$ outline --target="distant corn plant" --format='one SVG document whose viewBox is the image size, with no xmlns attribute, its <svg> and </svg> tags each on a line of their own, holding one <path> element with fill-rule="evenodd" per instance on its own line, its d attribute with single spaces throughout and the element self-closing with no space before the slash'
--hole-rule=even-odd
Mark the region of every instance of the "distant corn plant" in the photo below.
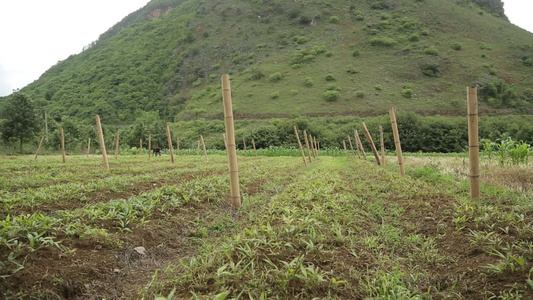
<svg viewBox="0 0 533 300">
<path fill-rule="evenodd" d="M 507 164 L 510 165 L 518 165 L 523 164 L 527 165 L 529 162 L 529 158 L 533 153 L 533 148 L 527 143 L 523 141 L 514 141 L 510 136 L 505 139 L 499 139 L 495 142 L 485 139 L 481 140 L 483 148 L 483 152 L 491 161 L 493 156 L 497 157 L 500 165 L 503 166 Z"/>
</svg>

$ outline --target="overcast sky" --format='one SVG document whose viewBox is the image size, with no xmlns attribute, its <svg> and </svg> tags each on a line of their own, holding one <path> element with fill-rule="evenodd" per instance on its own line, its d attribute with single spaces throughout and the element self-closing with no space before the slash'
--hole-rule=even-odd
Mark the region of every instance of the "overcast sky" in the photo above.
<svg viewBox="0 0 533 300">
<path fill-rule="evenodd" d="M 130 13 L 137 10 L 147 4 L 150 0 L 0 0 L 0 76 L 0 96 L 8 95 L 14 89 L 23 87 L 37 79 L 44 72 L 59 61 L 66 59 L 69 55 L 80 53 L 84 46 L 98 39 L 99 35 L 121 20 Z M 514 24 L 533 32 L 533 0 L 504 0 L 506 14 Z"/>
</svg>

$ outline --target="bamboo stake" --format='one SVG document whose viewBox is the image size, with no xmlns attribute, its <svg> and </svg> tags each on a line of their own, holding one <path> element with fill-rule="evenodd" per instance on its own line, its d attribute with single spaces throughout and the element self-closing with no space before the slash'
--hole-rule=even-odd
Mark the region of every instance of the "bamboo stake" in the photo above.
<svg viewBox="0 0 533 300">
<path fill-rule="evenodd" d="M 166 124 L 166 130 L 167 134 L 168 146 L 170 151 L 171 161 L 173 165 L 175 163 L 173 149 L 172 141 L 171 136 L 170 129 L 168 124 Z"/>
<path fill-rule="evenodd" d="M 61 141 L 62 157 L 63 163 L 66 163 L 66 155 L 65 146 L 64 131 L 62 127 L 61 130 Z"/>
<path fill-rule="evenodd" d="M 200 145 L 201 141 L 199 139 L 197 142 L 197 148 L 196 155 L 199 155 L 200 151 Z"/>
<path fill-rule="evenodd" d="M 381 156 L 382 166 L 386 165 L 385 164 L 385 155 L 384 138 L 383 129 L 382 125 L 379 125 L 380 137 Z"/>
<path fill-rule="evenodd" d="M 140 146 L 139 151 L 140 149 L 140 155 L 143 155 L 143 143 L 141 138 L 140 140 Z"/>
<path fill-rule="evenodd" d="M 180 156 L 180 145 L 179 138 L 176 138 L 176 141 L 177 145 L 176 143 L 177 149 L 177 156 Z"/>
<path fill-rule="evenodd" d="M 321 148 L 320 143 L 321 142 L 318 142 L 318 153 L 320 157 Z"/>
<path fill-rule="evenodd" d="M 90 153 L 91 143 L 91 138 L 89 138 L 88 141 L 87 153 L 87 157 L 88 157 Z"/>
<path fill-rule="evenodd" d="M 231 204 L 235 207 L 241 207 L 241 202 L 239 182 L 238 164 L 237 160 L 234 127 L 234 120 L 232 106 L 231 90 L 229 76 L 226 74 L 221 77 L 224 107 L 225 127 L 225 132 L 227 140 L 227 146 L 228 162 L 230 178 L 230 194 Z"/>
<path fill-rule="evenodd" d="M 319 156 L 318 145 L 316 138 L 317 137 L 313 137 L 314 141 L 316 156 L 317 160 Z"/>
<path fill-rule="evenodd" d="M 243 143 L 244 151 L 244 155 L 247 156 L 247 148 L 245 138 L 242 139 Z"/>
<path fill-rule="evenodd" d="M 45 138 L 43 135 L 41 139 L 37 150 L 36 153 L 34 160 L 36 160 L 41 150 L 42 145 L 44 141 L 44 137 Z"/>
<path fill-rule="evenodd" d="M 308 136 L 305 130 L 304 129 L 303 133 L 305 140 L 305 142 L 307 150 L 309 161 L 310 164 L 312 162 L 310 148 L 308 138 Z"/>
<path fill-rule="evenodd" d="M 343 146 L 345 155 L 348 160 L 349 158 L 346 145 L 345 141 L 343 139 Z"/>
<path fill-rule="evenodd" d="M 318 157 L 317 153 L 316 152 L 316 148 L 315 139 L 316 139 L 315 137 L 310 135 L 310 137 L 312 148 L 313 155 L 316 160 Z"/>
<path fill-rule="evenodd" d="M 354 130 L 354 136 L 356 140 L 357 144 L 357 146 L 359 150 L 363 155 L 364 159 L 367 160 L 366 152 L 365 151 L 362 145 L 359 134 L 357 130 Z"/>
<path fill-rule="evenodd" d="M 350 146 L 351 152 L 354 158 L 355 158 L 355 152 L 351 141 L 351 137 L 348 135 L 349 144 Z"/>
<path fill-rule="evenodd" d="M 480 199 L 480 176 L 479 153 L 478 118 L 477 87 L 468 87 L 467 90 L 468 113 L 469 157 L 470 169 L 469 173 L 470 181 L 470 195 L 472 199 Z"/>
<path fill-rule="evenodd" d="M 105 167 L 108 171 L 109 169 L 109 164 L 107 156 L 106 147 L 103 132 L 101 124 L 100 116 L 98 115 L 96 115 L 96 123 L 99 136 L 100 145 L 103 158 Z"/>
<path fill-rule="evenodd" d="M 120 137 L 119 136 L 119 132 L 117 132 L 116 137 L 115 158 L 118 159 L 119 149 L 119 141 Z"/>
<path fill-rule="evenodd" d="M 377 165 L 381 165 L 380 158 L 377 149 L 369 132 L 365 123 L 363 122 L 362 121 L 361 125 L 363 129 L 365 135 L 370 145 L 372 151 L 375 157 Z"/>
<path fill-rule="evenodd" d="M 299 147 L 301 151 L 302 156 L 304 163 L 304 164 L 306 167 L 308 166 L 302 144 L 300 140 L 296 126 L 293 126 L 294 131 L 296 136 Z"/>
<path fill-rule="evenodd" d="M 403 156 L 402 152 L 401 145 L 397 123 L 394 108 L 389 109 L 389 116 L 390 114 L 392 128 L 395 141 L 395 146 L 397 154 L 399 167 L 400 169 L 400 174 L 405 177 L 405 172 L 403 160 Z"/>
<path fill-rule="evenodd" d="M 149 159 L 151 156 L 151 135 L 149 135 L 148 142 L 148 149 Z"/>
<path fill-rule="evenodd" d="M 254 139 L 252 137 L 252 143 L 256 158 L 258 156 L 257 153 L 257 151 Z"/>
<path fill-rule="evenodd" d="M 206 160 L 207 163 L 208 161 L 208 156 L 204 140 L 203 136 L 201 134 L 200 138 L 201 136 L 201 142 L 203 146 L 204 153 Z"/>
</svg>

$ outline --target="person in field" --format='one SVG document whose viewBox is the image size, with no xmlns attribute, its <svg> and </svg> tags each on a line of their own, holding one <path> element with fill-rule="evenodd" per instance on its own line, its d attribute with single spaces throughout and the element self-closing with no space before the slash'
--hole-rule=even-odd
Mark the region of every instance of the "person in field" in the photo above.
<svg viewBox="0 0 533 300">
<path fill-rule="evenodd" d="M 155 147 L 153 151 L 154 151 L 154 156 L 161 156 L 161 148 L 159 147 Z"/>
</svg>

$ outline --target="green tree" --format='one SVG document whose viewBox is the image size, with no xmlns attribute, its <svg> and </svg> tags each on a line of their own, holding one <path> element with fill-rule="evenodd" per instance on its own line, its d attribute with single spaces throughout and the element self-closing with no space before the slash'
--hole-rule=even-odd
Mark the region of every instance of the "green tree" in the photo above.
<svg viewBox="0 0 533 300">
<path fill-rule="evenodd" d="M 20 152 L 22 152 L 23 146 L 23 142 L 32 138 L 39 130 L 39 123 L 36 115 L 34 109 L 33 101 L 26 95 L 20 92 L 16 92 L 12 96 L 8 98 L 1 112 L 1 115 L 4 121 L 1 125 L 0 129 L 2 133 L 2 139 L 8 143 L 11 139 L 18 139 L 20 143 Z"/>
</svg>

